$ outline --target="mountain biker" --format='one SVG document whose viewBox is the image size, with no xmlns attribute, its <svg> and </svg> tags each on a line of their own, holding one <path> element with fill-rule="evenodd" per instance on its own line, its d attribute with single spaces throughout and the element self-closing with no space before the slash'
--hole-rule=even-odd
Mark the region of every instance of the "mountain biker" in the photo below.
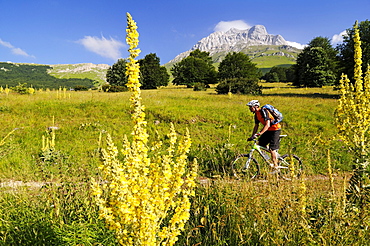
<svg viewBox="0 0 370 246">
<path fill-rule="evenodd" d="M 280 146 L 279 138 L 281 131 L 281 127 L 280 123 L 275 124 L 271 126 L 271 121 L 274 119 L 270 112 L 266 109 L 260 108 L 260 104 L 258 100 L 253 100 L 249 102 L 248 101 L 247 105 L 252 113 L 254 114 L 255 125 L 253 129 L 252 136 L 247 141 L 251 141 L 258 137 L 259 137 L 259 145 L 265 147 L 269 146 L 269 148 L 271 155 L 273 164 L 273 168 L 277 169 L 278 167 L 277 151 Z M 260 122 L 263 126 L 262 131 L 258 132 L 259 124 Z"/>
</svg>

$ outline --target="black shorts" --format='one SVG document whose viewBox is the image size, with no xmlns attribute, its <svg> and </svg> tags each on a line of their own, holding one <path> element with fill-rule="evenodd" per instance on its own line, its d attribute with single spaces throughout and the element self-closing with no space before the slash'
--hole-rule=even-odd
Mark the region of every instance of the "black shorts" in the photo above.
<svg viewBox="0 0 370 246">
<path fill-rule="evenodd" d="M 280 147 L 280 143 L 279 138 L 281 131 L 281 129 L 274 131 L 267 131 L 260 136 L 259 141 L 259 145 L 264 147 L 268 147 L 266 146 L 269 145 L 269 149 L 272 150 L 278 150 Z"/>
</svg>

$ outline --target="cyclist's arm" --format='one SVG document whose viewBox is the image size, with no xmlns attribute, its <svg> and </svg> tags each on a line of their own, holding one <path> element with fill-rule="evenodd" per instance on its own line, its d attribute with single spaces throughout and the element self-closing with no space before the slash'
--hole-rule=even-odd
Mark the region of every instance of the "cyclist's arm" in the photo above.
<svg viewBox="0 0 370 246">
<path fill-rule="evenodd" d="M 269 119 L 265 121 L 267 122 L 266 123 L 263 128 L 260 132 L 260 136 L 261 135 L 268 130 L 268 129 L 271 125 L 271 120 Z"/>
<path fill-rule="evenodd" d="M 257 122 L 256 122 L 251 136 L 255 135 L 257 132 L 259 127 L 259 123 Z"/>
</svg>

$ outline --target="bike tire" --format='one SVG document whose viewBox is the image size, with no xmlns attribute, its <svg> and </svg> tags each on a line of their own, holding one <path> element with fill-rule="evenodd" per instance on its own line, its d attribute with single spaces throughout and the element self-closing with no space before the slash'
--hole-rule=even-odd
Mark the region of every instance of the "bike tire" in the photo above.
<svg viewBox="0 0 370 246">
<path fill-rule="evenodd" d="M 302 175 L 303 171 L 303 165 L 302 161 L 297 155 L 291 154 L 284 154 L 286 155 L 282 155 L 279 159 L 279 166 L 280 166 L 284 167 L 278 170 L 280 170 L 279 174 L 284 178 L 289 179 L 291 179 L 295 177 L 299 178 Z M 285 161 L 281 161 L 282 158 Z"/>
<path fill-rule="evenodd" d="M 239 179 L 243 179 L 250 180 L 255 178 L 259 175 L 260 171 L 260 166 L 256 159 L 252 157 L 251 159 L 248 154 L 241 154 L 238 156 L 233 160 L 231 165 L 232 169 L 232 174 L 235 178 Z"/>
</svg>

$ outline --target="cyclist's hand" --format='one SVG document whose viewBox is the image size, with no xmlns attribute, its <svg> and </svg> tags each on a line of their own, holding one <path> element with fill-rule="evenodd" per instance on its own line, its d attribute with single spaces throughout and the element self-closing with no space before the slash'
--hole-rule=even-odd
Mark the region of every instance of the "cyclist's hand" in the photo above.
<svg viewBox="0 0 370 246">
<path fill-rule="evenodd" d="M 248 137 L 247 141 L 251 141 L 255 139 L 259 136 L 261 135 L 258 133 L 257 133 L 255 134 L 249 138 Z"/>
</svg>

